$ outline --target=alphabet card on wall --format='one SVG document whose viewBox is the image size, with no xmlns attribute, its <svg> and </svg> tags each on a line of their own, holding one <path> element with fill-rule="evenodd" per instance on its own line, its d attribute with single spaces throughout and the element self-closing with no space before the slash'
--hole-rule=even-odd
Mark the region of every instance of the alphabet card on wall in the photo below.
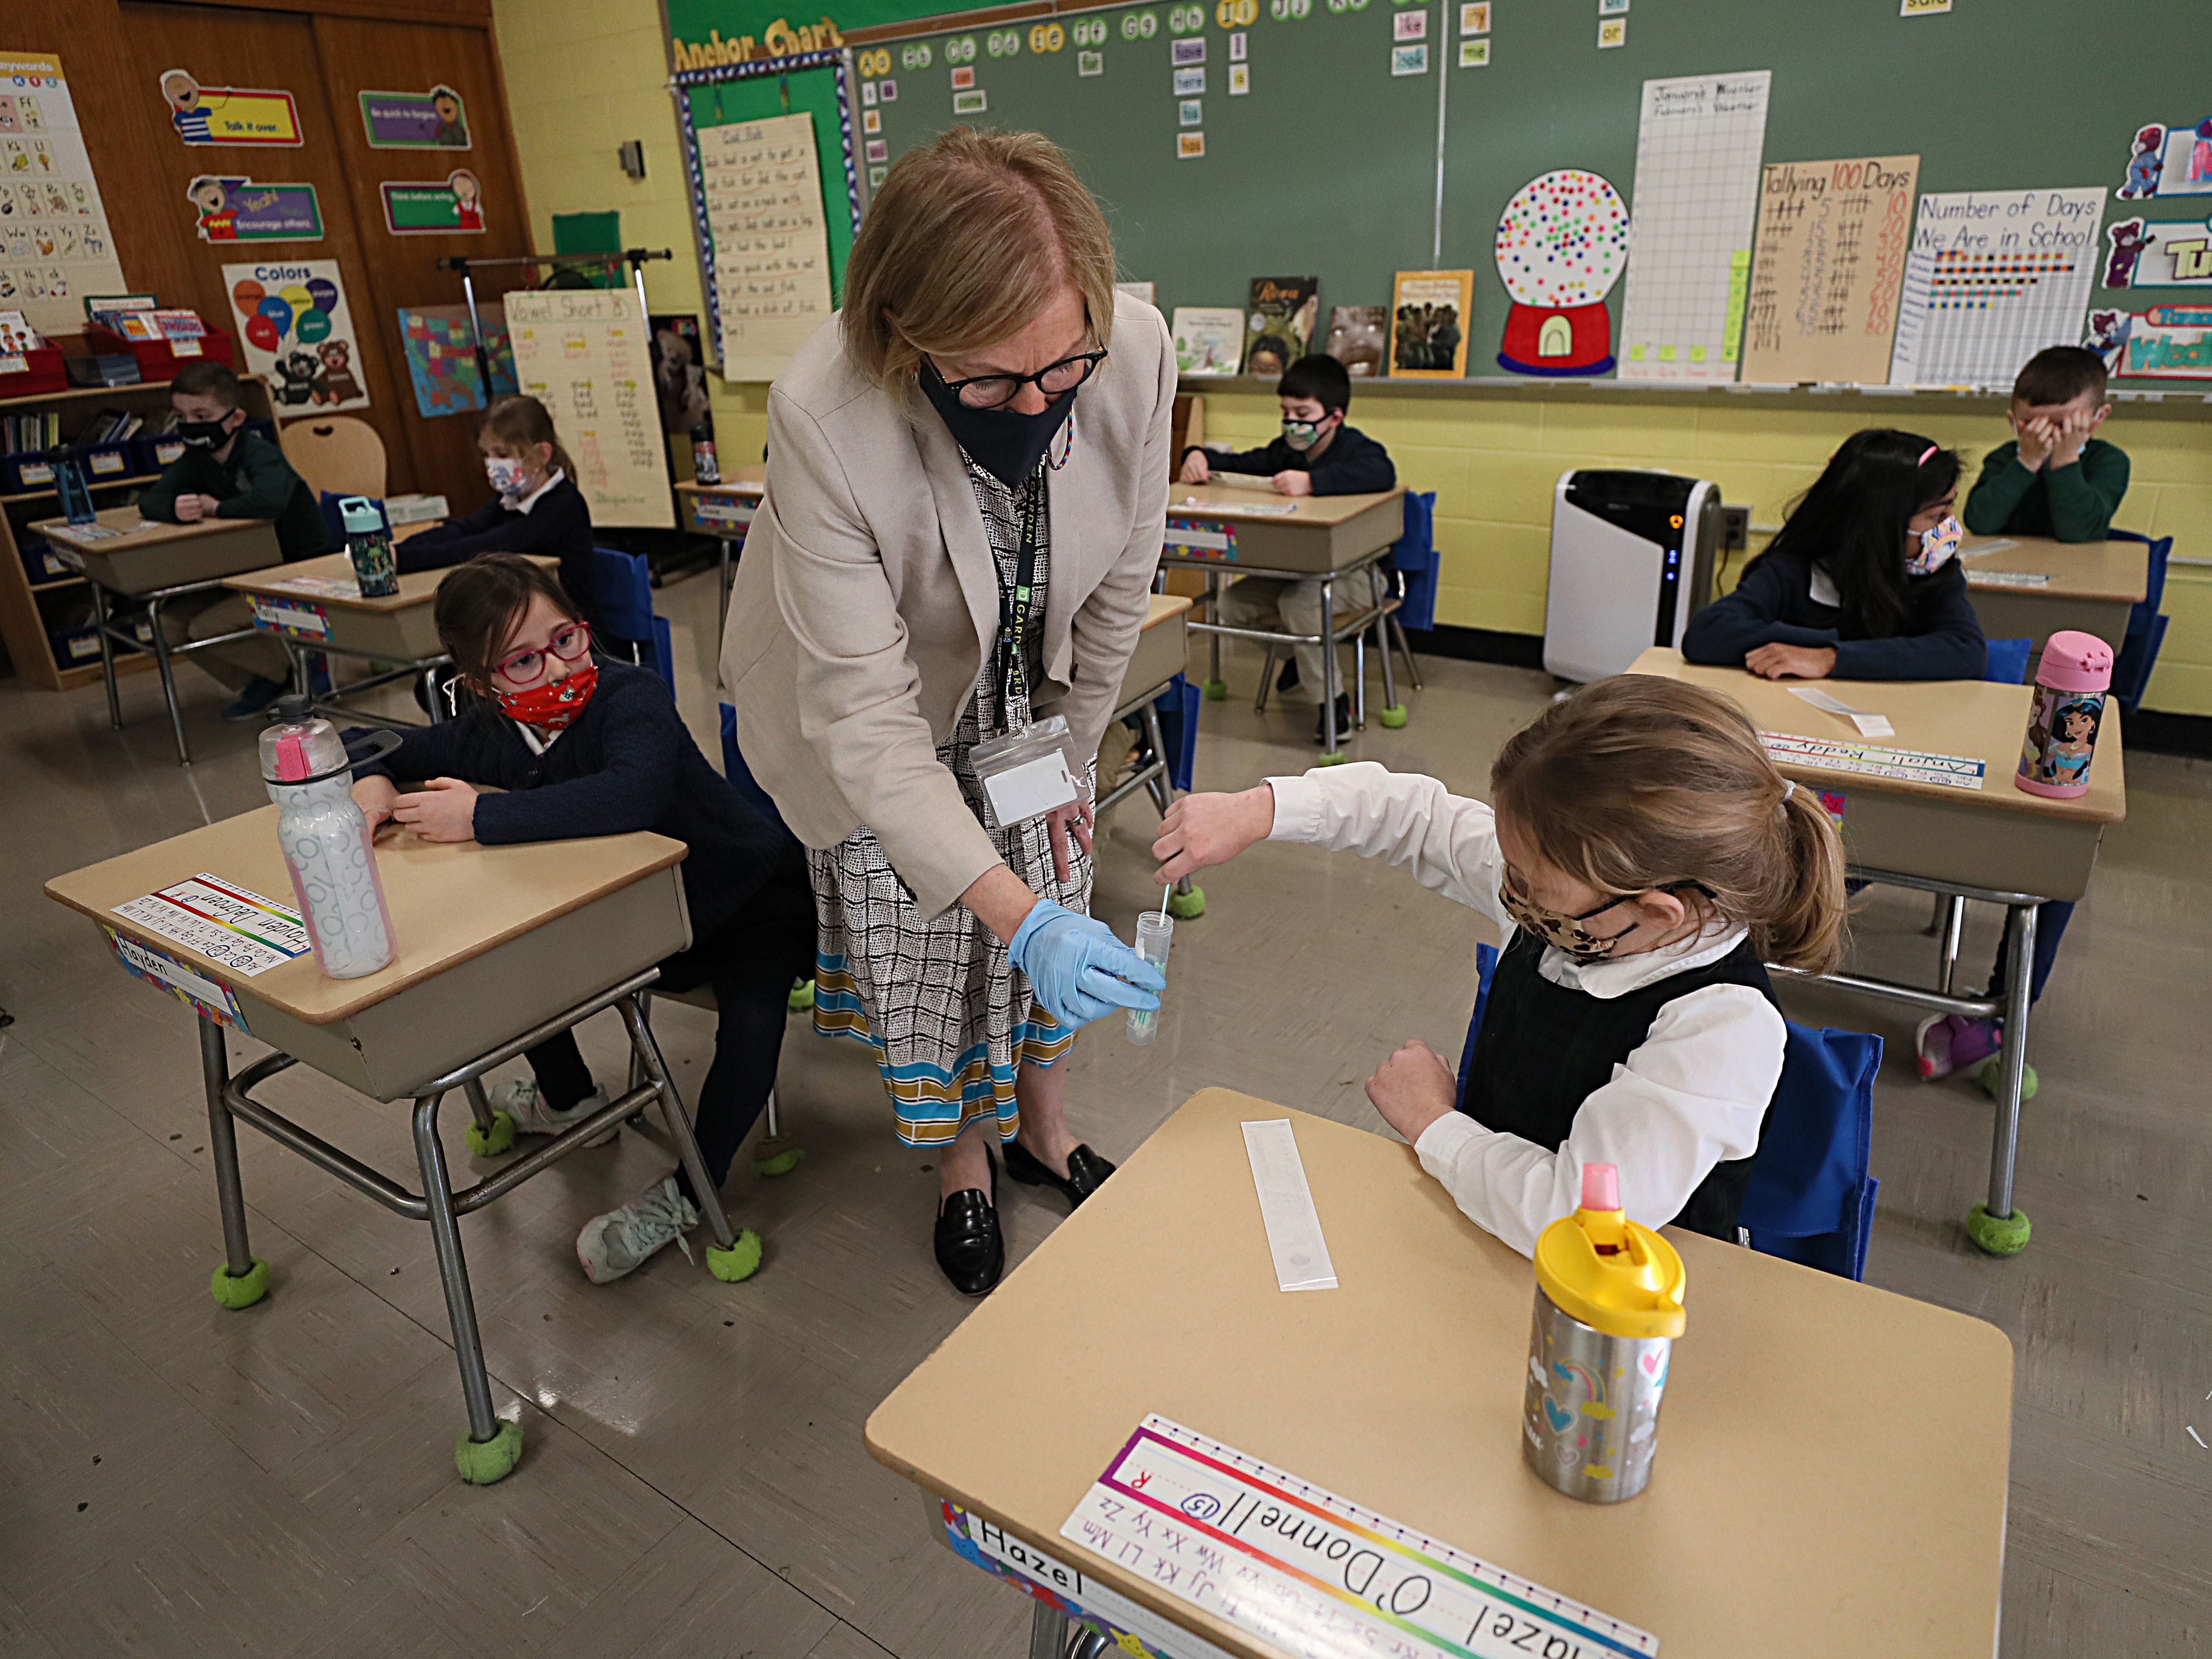
<svg viewBox="0 0 2212 1659">
<path fill-rule="evenodd" d="M 1930 193 L 1921 198 L 1905 272 L 1888 379 L 1890 384 L 2009 387 L 2021 364 L 2044 346 L 2076 343 L 2098 264 L 2098 231 L 2106 191 L 2100 187 Z"/>
<path fill-rule="evenodd" d="M 188 70 L 174 68 L 160 76 L 160 89 L 178 137 L 186 145 L 299 147 L 304 143 L 293 94 L 286 90 L 202 86 Z"/>
<path fill-rule="evenodd" d="M 31 326 L 49 336 L 77 332 L 84 326 L 83 295 L 120 293 L 127 289 L 62 66 L 51 57 L 0 55 L 0 309 L 20 310 Z"/>
<path fill-rule="evenodd" d="M 1767 165 L 1763 171 L 1758 233 L 1745 318 L 1741 378 L 1747 382 L 1882 384 L 1887 378 L 1906 253 L 1911 241 L 1919 157 L 1901 155 Z"/>
<path fill-rule="evenodd" d="M 358 349 L 337 260 L 314 260 L 225 264 L 223 275 L 240 325 L 246 371 L 265 377 L 277 414 L 337 411 L 368 407 L 371 398 L 357 377 Z"/>
</svg>

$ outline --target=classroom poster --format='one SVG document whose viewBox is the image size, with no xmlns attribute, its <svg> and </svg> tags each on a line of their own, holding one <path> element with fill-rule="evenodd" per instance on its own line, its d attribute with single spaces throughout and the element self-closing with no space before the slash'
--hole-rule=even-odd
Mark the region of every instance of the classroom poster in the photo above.
<svg viewBox="0 0 2212 1659">
<path fill-rule="evenodd" d="M 544 402 L 579 471 L 577 480 L 596 525 L 672 527 L 674 519 L 665 453 L 658 417 L 647 319 L 635 290 L 627 287 L 611 289 L 511 290 L 503 299 L 520 389 Z"/>
<path fill-rule="evenodd" d="M 662 430 L 670 436 L 686 436 L 711 416 L 710 394 L 707 380 L 706 357 L 699 319 L 695 314 L 654 314 L 649 317 L 656 395 Z"/>
<path fill-rule="evenodd" d="M 1756 248 L 1746 311 L 1741 378 L 1748 383 L 1886 383 L 1912 221 L 1919 159 L 1916 155 L 1770 164 L 1763 170 Z"/>
<path fill-rule="evenodd" d="M 711 246 L 712 309 L 723 377 L 733 380 L 773 380 L 793 353 L 832 313 L 827 240 L 812 116 L 805 112 L 708 128 L 698 135 L 698 154 Z"/>
<path fill-rule="evenodd" d="M 477 356 L 477 337 L 465 304 L 397 307 L 402 348 L 418 411 L 425 419 L 482 410 L 489 402 Z M 478 307 L 478 321 L 492 379 L 488 398 L 494 399 L 518 392 L 512 346 L 504 314 L 495 303 Z"/>
<path fill-rule="evenodd" d="M 337 259 L 227 264 L 222 273 L 238 319 L 235 328 L 244 355 L 243 371 L 264 376 L 277 414 L 339 411 L 368 407 L 371 398 L 358 378 L 356 337 Z"/>
<path fill-rule="evenodd" d="M 203 175 L 190 181 L 185 194 L 196 213 L 196 228 L 200 239 L 210 244 L 321 240 L 325 233 L 315 186 L 307 183 L 261 183 L 249 179 Z"/>
<path fill-rule="evenodd" d="M 2150 222 L 2135 216 L 2107 225 L 2101 285 L 2106 288 L 2212 286 L 2212 223 L 2206 220 Z"/>
<path fill-rule="evenodd" d="M 1922 196 L 1906 268 L 1888 379 L 1890 384 L 2009 387 L 2021 366 L 2043 346 L 2076 343 L 2097 267 L 2104 189 L 2100 187 L 1933 193 Z"/>
<path fill-rule="evenodd" d="M 372 149 L 467 150 L 471 147 L 465 106 L 458 92 L 441 83 L 423 93 L 362 91 L 357 97 L 367 141 Z"/>
<path fill-rule="evenodd" d="M 160 76 L 159 88 L 177 137 L 187 146 L 301 147 L 304 143 L 293 94 L 288 90 L 201 86 L 189 71 L 174 68 Z"/>
<path fill-rule="evenodd" d="M 1628 270 L 1621 328 L 1620 379 L 1734 381 L 1747 289 L 1771 74 L 1760 71 L 1646 81 L 1644 84 L 1632 200 L 1633 255 Z"/>
<path fill-rule="evenodd" d="M 1533 179 L 1510 199 L 1498 222 L 1493 244 L 1498 275 L 1512 301 L 1495 361 L 1509 372 L 1547 378 L 1590 377 L 1615 368 L 1607 296 L 1626 265 L 1631 240 L 1627 206 L 1607 179 L 1583 169 L 1561 169 Z"/>
<path fill-rule="evenodd" d="M 2161 379 L 2212 380 L 2212 304 L 2159 305 L 2142 313 L 2092 311 L 2082 344 L 2101 355 L 2111 374 Z"/>
<path fill-rule="evenodd" d="M 379 185 L 386 229 L 394 235 L 471 234 L 482 233 L 485 228 L 479 181 L 471 171 L 458 168 L 443 181 L 386 181 Z"/>
<path fill-rule="evenodd" d="M 2136 131 L 2123 182 L 2112 193 L 2121 199 L 2197 196 L 2212 193 L 2212 118 L 2170 126 L 2160 124 L 2147 125 Z"/>
<path fill-rule="evenodd" d="M 65 78 L 58 58 L 38 55 L 0 55 L 0 308 L 21 311 L 29 325 L 48 337 L 81 331 L 84 325 L 82 295 L 122 293 L 127 288 Z"/>
</svg>

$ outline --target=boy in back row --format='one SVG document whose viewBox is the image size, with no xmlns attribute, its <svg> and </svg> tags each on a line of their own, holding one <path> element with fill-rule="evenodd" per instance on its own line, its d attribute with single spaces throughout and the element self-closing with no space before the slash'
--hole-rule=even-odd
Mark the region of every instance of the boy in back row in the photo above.
<svg viewBox="0 0 2212 1659">
<path fill-rule="evenodd" d="M 2094 435 L 2112 410 L 2106 398 L 2107 372 L 2097 354 L 2078 346 L 2053 346 L 2039 352 L 2024 366 L 2014 382 L 2008 416 L 2015 438 L 1990 452 L 1962 512 L 1966 528 L 1975 535 L 2036 535 L 2070 543 L 2103 540 L 2129 484 L 2130 464 L 2123 450 Z"/>
</svg>

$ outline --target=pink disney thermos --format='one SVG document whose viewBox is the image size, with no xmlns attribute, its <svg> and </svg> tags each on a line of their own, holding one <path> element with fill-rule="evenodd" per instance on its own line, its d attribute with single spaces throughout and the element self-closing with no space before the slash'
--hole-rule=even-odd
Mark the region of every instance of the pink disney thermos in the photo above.
<svg viewBox="0 0 2212 1659">
<path fill-rule="evenodd" d="M 2018 789 L 2045 797 L 2073 798 L 2086 794 L 2097 735 L 2102 720 L 2114 662 L 2112 648 L 2093 635 L 2063 629 L 2049 635 L 2035 678 L 2035 696 L 2014 781 Z"/>
</svg>

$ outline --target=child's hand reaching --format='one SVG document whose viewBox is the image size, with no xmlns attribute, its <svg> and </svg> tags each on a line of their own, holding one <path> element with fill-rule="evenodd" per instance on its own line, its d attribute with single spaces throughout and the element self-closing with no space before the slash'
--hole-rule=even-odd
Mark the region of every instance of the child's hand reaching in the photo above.
<svg viewBox="0 0 2212 1659">
<path fill-rule="evenodd" d="M 459 780 L 443 777 L 428 781 L 422 792 L 398 795 L 392 805 L 391 817 L 428 842 L 466 842 L 475 840 L 473 817 L 477 794 L 473 787 Z"/>
<path fill-rule="evenodd" d="M 1388 1123 L 1411 1145 L 1433 1123 L 1455 1109 L 1458 1082 L 1450 1066 L 1422 1041 L 1411 1039 L 1393 1054 L 1365 1083 L 1366 1095 Z"/>
<path fill-rule="evenodd" d="M 1272 787 L 1266 783 L 1239 793 L 1199 793 L 1176 799 L 1166 816 L 1152 849 L 1160 864 L 1153 883 L 1164 886 L 1202 868 L 1224 863 L 1253 844 L 1267 838 L 1273 827 L 1274 803 Z"/>
<path fill-rule="evenodd" d="M 387 775 L 377 774 L 357 780 L 352 786 L 350 793 L 355 801 L 362 810 L 369 830 L 373 832 L 380 823 L 393 816 L 393 806 L 400 797 L 396 786 Z"/>
</svg>

